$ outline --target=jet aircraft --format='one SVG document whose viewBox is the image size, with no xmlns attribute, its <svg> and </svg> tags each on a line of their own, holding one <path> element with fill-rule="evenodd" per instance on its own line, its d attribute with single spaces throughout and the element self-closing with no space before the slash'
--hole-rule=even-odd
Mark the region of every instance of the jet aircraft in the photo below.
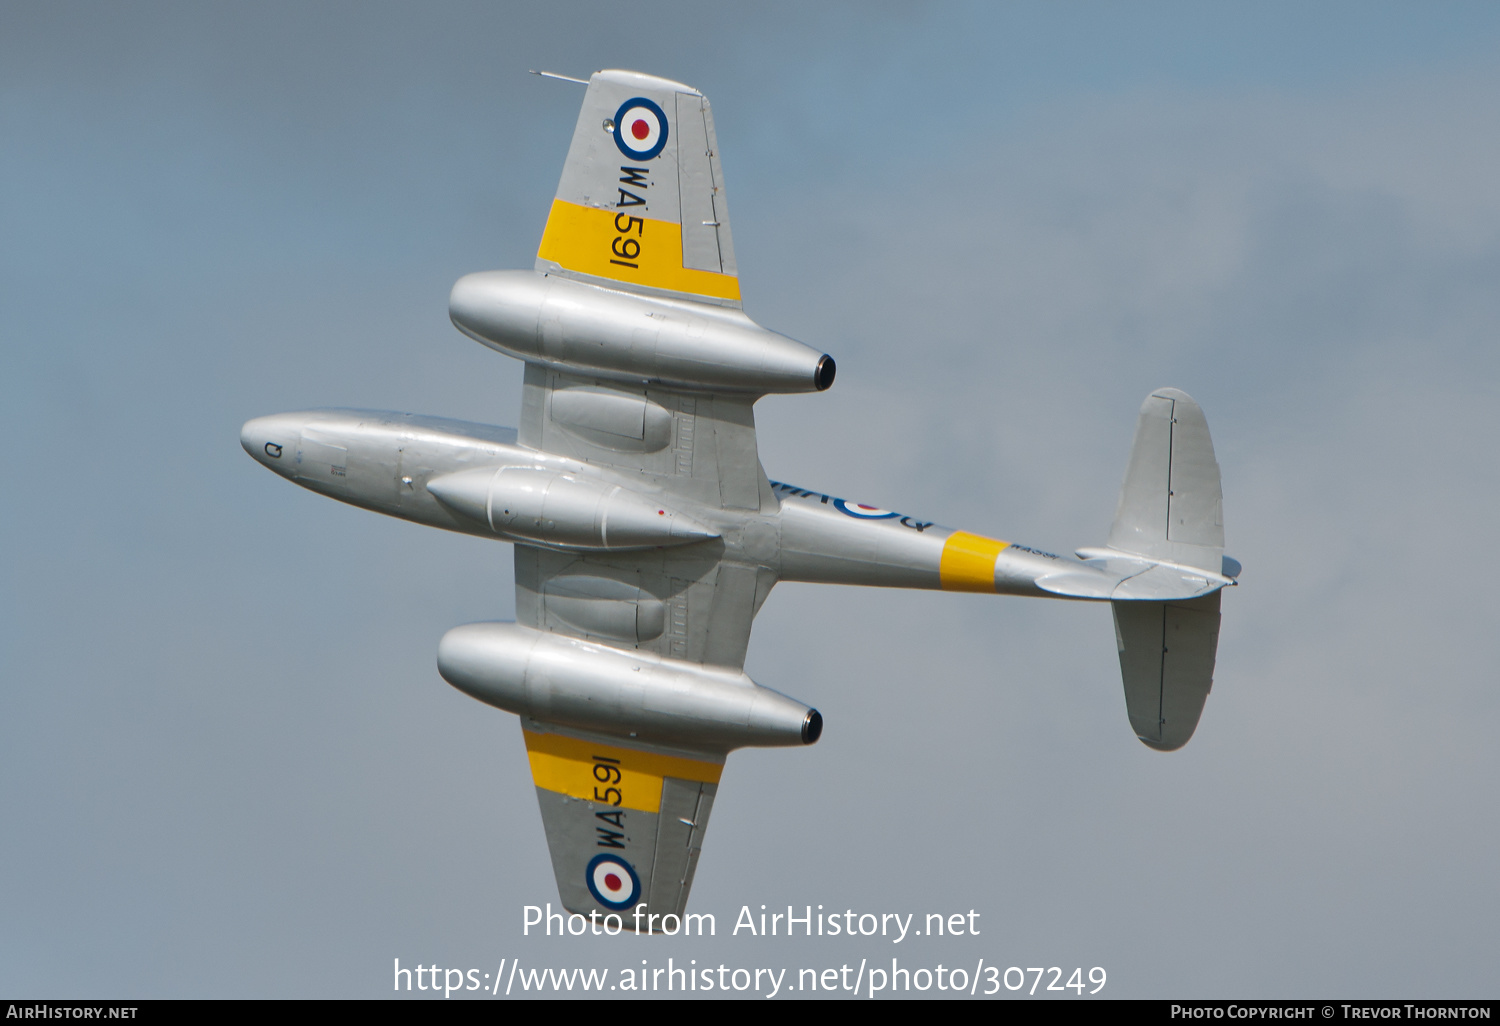
<svg viewBox="0 0 1500 1026">
<path fill-rule="evenodd" d="M 517 622 L 457 625 L 438 643 L 438 672 L 456 688 L 519 717 L 562 904 L 578 914 L 621 915 L 645 902 L 653 913 L 682 916 L 727 755 L 741 746 L 803 746 L 817 742 L 824 722 L 817 709 L 752 681 L 742 670 L 753 619 L 777 581 L 933 589 L 1110 602 L 1130 725 L 1146 746 L 1172 751 L 1189 741 L 1212 684 L 1222 592 L 1240 571 L 1224 554 L 1220 476 L 1203 411 L 1186 393 L 1169 387 L 1152 391 L 1142 406 L 1115 520 L 1104 545 L 1063 556 L 768 479 L 758 457 L 753 406 L 764 395 L 823 391 L 835 381 L 831 356 L 755 324 L 742 309 L 722 171 L 710 103 L 692 87 L 645 74 L 607 69 L 591 76 L 533 270 L 490 271 L 463 276 L 450 292 L 450 320 L 472 339 L 526 363 L 518 430 L 386 411 L 322 410 L 260 417 L 243 425 L 241 445 L 258 462 L 306 489 L 390 516 L 514 544 Z"/>
</svg>

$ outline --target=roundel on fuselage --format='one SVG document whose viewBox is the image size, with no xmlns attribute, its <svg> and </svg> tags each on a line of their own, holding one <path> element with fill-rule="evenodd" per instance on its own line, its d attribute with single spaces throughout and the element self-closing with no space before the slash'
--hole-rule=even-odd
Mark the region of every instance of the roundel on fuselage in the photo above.
<svg viewBox="0 0 1500 1026">
<path fill-rule="evenodd" d="M 842 499 L 834 499 L 833 504 L 839 511 L 849 516 L 860 519 L 889 519 L 897 517 L 901 514 L 875 507 L 857 503 L 848 502 Z"/>
</svg>

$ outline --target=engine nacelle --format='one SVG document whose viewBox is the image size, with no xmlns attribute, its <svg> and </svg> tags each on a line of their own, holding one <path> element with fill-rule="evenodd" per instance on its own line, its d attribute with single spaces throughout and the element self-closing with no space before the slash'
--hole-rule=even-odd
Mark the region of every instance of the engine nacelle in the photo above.
<svg viewBox="0 0 1500 1026">
<path fill-rule="evenodd" d="M 504 466 L 461 471 L 428 480 L 426 489 L 444 505 L 506 537 L 567 549 L 631 550 L 688 544 L 720 536 L 687 516 L 622 486 L 543 467 Z"/>
<path fill-rule="evenodd" d="M 822 715 L 807 705 L 757 684 L 742 672 L 720 670 L 640 652 L 624 651 L 510 623 L 477 623 L 454 628 L 445 634 L 438 647 L 438 671 L 450 684 L 485 703 L 528 718 L 649 742 L 725 751 L 748 746 L 789 746 L 816 742 L 822 730 Z"/>
<path fill-rule="evenodd" d="M 757 394 L 805 392 L 829 388 L 836 370 L 832 358 L 786 336 L 764 329 L 736 310 L 637 295 L 531 271 L 492 271 L 465 275 L 454 285 L 450 297 L 450 317 L 458 329 L 485 345 L 525 360 L 639 382 L 643 380 Z"/>
</svg>

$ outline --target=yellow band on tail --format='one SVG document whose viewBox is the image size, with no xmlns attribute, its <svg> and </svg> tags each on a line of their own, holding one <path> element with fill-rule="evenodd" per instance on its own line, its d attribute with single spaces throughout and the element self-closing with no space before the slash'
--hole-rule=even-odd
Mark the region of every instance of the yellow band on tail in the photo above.
<svg viewBox="0 0 1500 1026">
<path fill-rule="evenodd" d="M 940 579 L 943 590 L 995 592 L 995 565 L 998 555 L 1010 543 L 956 530 L 945 542 L 940 561 Z"/>
</svg>

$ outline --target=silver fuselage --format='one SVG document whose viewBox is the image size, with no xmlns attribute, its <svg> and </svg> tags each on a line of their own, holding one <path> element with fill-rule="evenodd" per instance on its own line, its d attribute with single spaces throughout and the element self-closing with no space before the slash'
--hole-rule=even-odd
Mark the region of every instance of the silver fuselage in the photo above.
<svg viewBox="0 0 1500 1026">
<path fill-rule="evenodd" d="M 310 490 L 353 505 L 430 526 L 479 536 L 567 550 L 582 547 L 569 540 L 551 543 L 543 536 L 512 531 L 480 514 L 467 516 L 429 490 L 429 483 L 480 470 L 518 467 L 546 471 L 600 490 L 618 490 L 665 503 L 707 529 L 701 545 L 720 547 L 724 558 L 769 568 L 780 581 L 987 592 L 1030 596 L 1093 599 L 1153 598 L 1129 591 L 1144 586 L 1142 566 L 1102 550 L 1087 562 L 1012 543 L 990 543 L 1001 548 L 962 560 L 965 539 L 989 540 L 911 516 L 864 506 L 823 493 L 773 481 L 778 504 L 769 511 L 731 509 L 696 503 L 680 495 L 662 496 L 646 477 L 522 447 L 513 429 L 419 415 L 363 410 L 317 410 L 260 417 L 245 424 L 241 441 L 247 452 L 269 469 Z M 1227 582 L 1218 575 L 1192 570 L 1206 594 Z"/>
</svg>

